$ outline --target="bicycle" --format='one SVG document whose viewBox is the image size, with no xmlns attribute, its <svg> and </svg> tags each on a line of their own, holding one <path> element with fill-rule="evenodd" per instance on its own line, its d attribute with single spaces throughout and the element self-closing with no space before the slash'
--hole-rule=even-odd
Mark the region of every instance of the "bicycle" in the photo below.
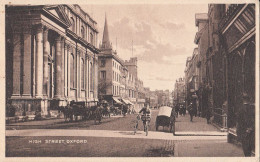
<svg viewBox="0 0 260 162">
<path fill-rule="evenodd" d="M 146 132 L 146 136 L 148 136 L 148 133 L 149 129 L 148 131 L 150 121 L 151 119 L 150 114 L 145 114 L 143 115 L 142 115 L 141 119 L 142 119 L 144 126 L 144 131 Z"/>
</svg>

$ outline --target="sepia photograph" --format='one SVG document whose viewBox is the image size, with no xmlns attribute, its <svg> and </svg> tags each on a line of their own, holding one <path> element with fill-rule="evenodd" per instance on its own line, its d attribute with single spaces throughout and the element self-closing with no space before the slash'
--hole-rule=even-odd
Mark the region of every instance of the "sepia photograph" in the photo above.
<svg viewBox="0 0 260 162">
<path fill-rule="evenodd" d="M 175 160 L 175 157 L 229 157 L 259 160 L 259 122 L 259 108 L 258 99 L 259 47 L 259 1 L 247 1 L 236 3 L 215 3 L 204 1 L 204 3 L 172 3 L 149 3 L 145 1 L 137 3 L 126 2 L 102 3 L 85 2 L 68 4 L 57 1 L 57 4 L 9 3 L 4 4 L 4 32 L 5 72 L 4 76 L 5 90 L 1 92 L 5 97 L 3 105 L 5 120 L 4 128 L 5 148 L 4 156 L 8 159 L 26 157 L 52 157 L 58 159 L 62 157 L 79 157 L 87 159 L 107 157 L 114 158 L 141 158 L 146 160 L 158 157 L 169 160 Z"/>
</svg>

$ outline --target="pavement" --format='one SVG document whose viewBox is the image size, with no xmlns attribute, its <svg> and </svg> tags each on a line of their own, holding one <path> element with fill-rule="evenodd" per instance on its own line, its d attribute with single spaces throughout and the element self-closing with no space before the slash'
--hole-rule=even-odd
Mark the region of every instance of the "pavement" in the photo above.
<svg viewBox="0 0 260 162">
<path fill-rule="evenodd" d="M 59 129 L 28 129 L 24 130 L 7 130 L 6 132 L 6 136 L 75 136 L 96 137 L 104 137 L 125 138 L 137 138 L 150 139 L 171 140 L 217 140 L 226 141 L 226 133 L 218 132 L 176 132 L 176 134 L 174 137 L 172 133 L 165 132 L 161 132 L 149 131 L 149 132 L 148 136 L 145 136 L 145 132 L 141 131 L 139 131 L 134 135 L 134 131 L 120 131 L 98 130 L 75 130 L 71 129 L 67 130 Z"/>
</svg>

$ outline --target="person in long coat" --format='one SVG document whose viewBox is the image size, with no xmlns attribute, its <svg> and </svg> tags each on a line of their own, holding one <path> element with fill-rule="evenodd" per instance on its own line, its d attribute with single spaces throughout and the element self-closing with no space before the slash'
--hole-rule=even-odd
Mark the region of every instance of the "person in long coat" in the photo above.
<svg viewBox="0 0 260 162">
<path fill-rule="evenodd" d="M 192 101 L 188 107 L 188 111 L 190 115 L 190 121 L 192 122 L 194 114 L 194 107 Z"/>
<path fill-rule="evenodd" d="M 243 95 L 243 106 L 242 104 L 238 113 L 237 128 L 237 133 L 239 141 L 241 141 L 244 154 L 246 157 L 251 156 L 251 152 L 254 151 L 255 147 L 255 105 L 250 102 L 250 98 L 245 92 Z"/>
</svg>

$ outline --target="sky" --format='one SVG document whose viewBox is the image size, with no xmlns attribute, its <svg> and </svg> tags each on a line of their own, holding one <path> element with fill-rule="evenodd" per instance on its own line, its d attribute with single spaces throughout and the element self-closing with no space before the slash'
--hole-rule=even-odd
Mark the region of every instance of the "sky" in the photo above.
<svg viewBox="0 0 260 162">
<path fill-rule="evenodd" d="M 94 4 L 90 5 L 80 5 L 84 10 L 92 16 L 97 23 L 99 32 L 98 39 L 98 45 L 102 40 L 105 17 L 106 14 L 110 40 L 112 42 L 113 48 L 123 60 L 128 60 L 133 56 L 138 58 L 138 76 L 144 82 L 144 87 L 148 87 L 152 90 L 173 90 L 175 82 L 179 77 L 184 77 L 186 58 L 192 55 L 193 51 L 197 46 L 194 42 L 195 35 L 198 29 L 195 25 L 195 13 L 207 13 L 208 8 L 208 4 L 125 4 L 115 4 L 109 5 Z M 132 50 L 132 40 L 133 42 L 133 53 Z"/>
</svg>

